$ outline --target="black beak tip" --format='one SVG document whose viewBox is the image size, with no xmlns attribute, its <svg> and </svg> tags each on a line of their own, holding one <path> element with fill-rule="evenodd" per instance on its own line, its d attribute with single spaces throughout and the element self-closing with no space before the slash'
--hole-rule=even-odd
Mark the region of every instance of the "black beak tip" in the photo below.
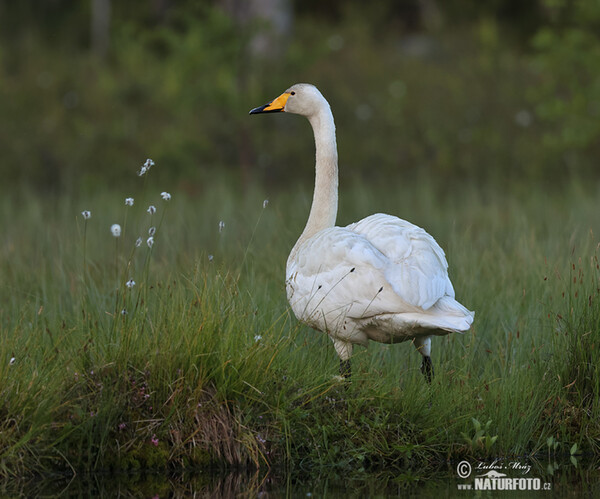
<svg viewBox="0 0 600 499">
<path fill-rule="evenodd" d="M 283 112 L 283 108 L 272 109 L 264 110 L 272 104 L 272 102 L 270 102 L 262 106 L 252 109 L 249 113 L 250 115 L 255 114 L 259 114 L 274 113 Z"/>
<path fill-rule="evenodd" d="M 263 106 L 258 107 L 251 110 L 249 112 L 250 115 L 254 114 L 258 114 L 262 112 L 263 110 L 267 105 L 263 105 Z"/>
</svg>

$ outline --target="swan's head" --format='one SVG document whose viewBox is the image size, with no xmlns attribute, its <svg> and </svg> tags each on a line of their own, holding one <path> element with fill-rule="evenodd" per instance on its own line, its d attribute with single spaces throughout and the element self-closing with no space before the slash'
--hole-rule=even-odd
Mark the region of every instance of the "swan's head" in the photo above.
<svg viewBox="0 0 600 499">
<path fill-rule="evenodd" d="M 265 105 L 252 109 L 249 114 L 254 114 L 276 112 L 284 112 L 297 114 L 309 117 L 319 112 L 324 106 L 328 107 L 327 102 L 320 92 L 314 85 L 304 83 L 300 83 L 292 86 L 279 96 Z"/>
</svg>

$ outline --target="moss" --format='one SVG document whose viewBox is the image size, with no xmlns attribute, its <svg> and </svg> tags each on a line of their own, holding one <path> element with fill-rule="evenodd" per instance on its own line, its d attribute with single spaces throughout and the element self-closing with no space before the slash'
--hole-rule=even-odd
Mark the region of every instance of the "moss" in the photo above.
<svg viewBox="0 0 600 499">
<path fill-rule="evenodd" d="M 134 471 L 142 469 L 142 465 L 139 460 L 137 454 L 134 450 L 123 455 L 118 459 L 116 469 L 128 471 Z"/>
<path fill-rule="evenodd" d="M 187 457 L 190 466 L 196 468 L 209 468 L 217 466 L 222 464 L 212 456 L 211 452 L 208 451 L 199 447 L 195 447 L 189 451 L 189 455 Z"/>
</svg>

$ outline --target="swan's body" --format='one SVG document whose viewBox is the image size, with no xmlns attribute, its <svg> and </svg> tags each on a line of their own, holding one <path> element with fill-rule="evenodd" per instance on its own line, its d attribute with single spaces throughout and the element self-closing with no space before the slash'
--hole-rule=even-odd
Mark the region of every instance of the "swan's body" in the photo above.
<svg viewBox="0 0 600 499">
<path fill-rule="evenodd" d="M 253 109 L 251 113 L 283 111 L 304 115 L 309 119 L 314 132 L 316 148 L 316 180 L 312 206 L 306 227 L 290 253 L 286 268 L 286 287 L 288 300 L 297 318 L 308 325 L 329 335 L 341 360 L 342 374 L 349 375 L 352 346 L 356 344 L 367 346 L 369 340 L 385 343 L 393 343 L 412 340 L 423 357 L 422 370 L 430 380 L 432 373 L 430 354 L 431 336 L 467 331 L 475 315 L 454 299 L 454 290 L 447 271 L 448 265 L 443 251 L 434 239 L 422 229 L 408 222 L 387 214 L 375 214 L 346 227 L 336 227 L 338 187 L 338 167 L 334 120 L 328 103 L 315 86 L 297 83 L 268 105 Z"/>
</svg>

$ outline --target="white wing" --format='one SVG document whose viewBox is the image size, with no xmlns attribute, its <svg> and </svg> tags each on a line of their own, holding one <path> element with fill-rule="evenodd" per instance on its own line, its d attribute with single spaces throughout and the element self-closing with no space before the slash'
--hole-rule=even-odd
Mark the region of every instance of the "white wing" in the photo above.
<svg viewBox="0 0 600 499">
<path fill-rule="evenodd" d="M 337 227 L 323 230 L 302 244 L 288 261 L 286 282 L 289 301 L 297 317 L 318 329 L 330 332 L 360 326 L 360 320 L 405 313 L 406 320 L 412 324 L 421 324 L 426 327 L 444 327 L 444 322 L 440 320 L 455 303 L 461 308 L 460 315 L 465 308 L 453 300 L 454 292 L 447 273 L 447 264 L 444 253 L 435 240 L 422 229 L 398 218 L 378 213 L 345 228 Z"/>
<path fill-rule="evenodd" d="M 320 232 L 302 245 L 293 260 L 288 260 L 288 296 L 297 316 L 305 320 L 317 309 L 330 315 L 339 314 L 354 318 L 365 317 L 388 311 L 377 298 L 382 293 L 381 288 L 390 293 L 391 287 L 384 276 L 387 263 L 385 256 L 370 244 L 366 238 L 346 228 L 334 227 Z"/>
<path fill-rule="evenodd" d="M 454 298 L 455 293 L 447 272 L 448 265 L 444 252 L 432 236 L 423 229 L 397 217 L 384 214 L 375 214 L 347 227 L 351 230 L 362 235 L 378 250 L 387 257 L 388 261 L 385 274 L 386 278 L 398 295 L 406 302 L 426 310 L 433 306 L 439 299 L 446 295 Z"/>
</svg>

